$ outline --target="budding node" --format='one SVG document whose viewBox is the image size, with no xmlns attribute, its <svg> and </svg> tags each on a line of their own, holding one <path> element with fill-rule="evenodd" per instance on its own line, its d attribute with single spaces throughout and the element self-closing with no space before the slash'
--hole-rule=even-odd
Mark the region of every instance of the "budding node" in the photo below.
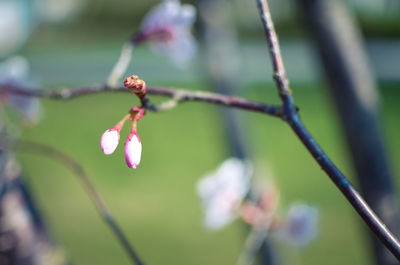
<svg viewBox="0 0 400 265">
<path fill-rule="evenodd" d="M 134 93 L 140 98 L 143 98 L 146 94 L 146 85 L 145 81 L 141 80 L 138 76 L 134 75 L 132 75 L 124 80 L 124 86 L 130 90 Z"/>
</svg>

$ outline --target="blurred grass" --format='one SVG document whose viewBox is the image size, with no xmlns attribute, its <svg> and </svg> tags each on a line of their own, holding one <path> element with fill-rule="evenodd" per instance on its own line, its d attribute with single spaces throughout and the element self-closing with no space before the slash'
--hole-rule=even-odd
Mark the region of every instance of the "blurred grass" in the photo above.
<svg viewBox="0 0 400 265">
<path fill-rule="evenodd" d="M 158 114 L 150 113 L 138 124 L 143 146 L 142 164 L 135 170 L 128 169 L 124 161 L 122 144 L 111 157 L 103 155 L 99 147 L 99 140 L 102 133 L 116 123 L 137 101 L 134 96 L 125 94 L 103 94 L 62 102 L 44 100 L 45 118 L 37 127 L 26 130 L 22 138 L 49 144 L 73 156 L 81 162 L 140 254 L 148 264 L 234 264 L 244 242 L 245 230 L 240 222 L 236 222 L 222 231 L 214 232 L 207 231 L 202 224 L 202 213 L 195 189 L 196 182 L 202 175 L 215 169 L 228 155 L 219 107 L 198 103 L 186 103 L 171 111 Z M 366 227 L 287 126 L 281 120 L 253 113 L 241 112 L 240 116 L 244 126 L 258 177 L 265 178 L 266 161 L 271 168 L 282 195 L 282 213 L 292 201 L 302 201 L 317 205 L 321 211 L 320 233 L 318 239 L 302 250 L 300 256 L 292 248 L 277 241 L 276 245 L 282 264 L 372 264 L 367 246 Z M 34 190 L 57 240 L 65 249 L 74 264 L 130 264 L 114 237 L 99 218 L 90 201 L 73 175 L 59 164 L 46 158 L 38 157 L 21 153 L 19 156 Z M 325 90 L 317 84 L 293 83 L 294 95 L 305 123 L 317 140 L 350 179 L 354 175 L 335 111 Z M 400 146 L 398 117 L 400 110 L 398 103 L 400 91 L 396 85 L 382 84 L 382 120 L 398 188 L 400 168 L 398 161 Z M 67 84 L 76 86 L 106 79 L 95 74 L 112 65 L 106 58 L 87 72 L 77 68 L 77 73 L 60 71 L 61 65 L 54 65 L 54 60 L 40 59 L 51 47 L 38 45 L 35 49 L 26 51 L 28 57 L 39 60 L 44 80 L 51 80 L 53 74 L 63 75 L 70 80 Z M 242 96 L 259 101 L 278 102 L 275 90 L 271 83 L 253 83 L 246 86 Z M 82 47 L 74 46 L 70 51 L 66 49 L 58 55 L 73 64 L 84 63 L 90 64 L 91 57 L 104 56 L 104 52 L 114 59 L 115 48 L 109 48 L 107 43 L 99 43 L 99 53 L 91 53 L 78 60 L 72 55 Z M 191 82 L 178 82 L 168 81 L 168 85 L 193 89 L 206 89 L 206 85 L 201 78 Z M 160 70 L 150 63 L 144 72 L 154 83 L 162 84 L 157 78 Z M 135 59 L 149 55 L 147 50 L 135 55 Z M 126 128 L 122 133 L 122 143 L 128 132 Z M 141 69 L 142 65 L 135 65 L 135 71 Z M 55 53 L 61 47 L 53 47 Z M 75 74 L 81 76 L 75 80 Z"/>
</svg>

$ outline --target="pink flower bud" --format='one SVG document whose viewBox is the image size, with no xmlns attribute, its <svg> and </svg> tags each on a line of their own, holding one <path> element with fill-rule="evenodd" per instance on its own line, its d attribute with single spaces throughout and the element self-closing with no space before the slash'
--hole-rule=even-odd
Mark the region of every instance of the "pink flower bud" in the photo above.
<svg viewBox="0 0 400 265">
<path fill-rule="evenodd" d="M 135 132 L 130 134 L 129 134 L 126 140 L 125 145 L 125 158 L 127 166 L 134 169 L 139 165 L 141 159 L 142 145 L 140 141 L 139 137 Z"/>
<path fill-rule="evenodd" d="M 105 155 L 109 155 L 113 153 L 117 147 L 120 139 L 119 130 L 115 129 L 116 128 L 112 128 L 107 130 L 106 130 L 103 134 L 100 141 L 100 146 Z"/>
</svg>

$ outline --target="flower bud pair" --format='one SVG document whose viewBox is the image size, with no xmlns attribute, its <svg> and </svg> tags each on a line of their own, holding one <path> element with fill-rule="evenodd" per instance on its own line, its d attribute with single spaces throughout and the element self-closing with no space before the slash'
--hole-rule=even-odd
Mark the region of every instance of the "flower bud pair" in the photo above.
<svg viewBox="0 0 400 265">
<path fill-rule="evenodd" d="M 113 153 L 116 149 L 119 143 L 120 137 L 120 132 L 125 121 L 130 120 L 133 122 L 132 129 L 125 142 L 125 160 L 128 167 L 135 169 L 139 164 L 141 159 L 142 145 L 139 137 L 137 133 L 136 126 L 137 121 L 141 119 L 145 112 L 143 108 L 133 107 L 130 112 L 130 114 L 126 115 L 117 125 L 105 131 L 101 137 L 100 146 L 105 155 L 109 155 Z"/>
<path fill-rule="evenodd" d="M 139 137 L 136 132 L 129 134 L 125 142 L 125 160 L 128 167 L 135 169 L 139 164 L 141 159 L 142 145 Z M 113 153 L 116 149 L 119 143 L 120 138 L 119 129 L 111 128 L 103 133 L 100 143 L 101 148 L 105 155 L 109 155 Z"/>
</svg>

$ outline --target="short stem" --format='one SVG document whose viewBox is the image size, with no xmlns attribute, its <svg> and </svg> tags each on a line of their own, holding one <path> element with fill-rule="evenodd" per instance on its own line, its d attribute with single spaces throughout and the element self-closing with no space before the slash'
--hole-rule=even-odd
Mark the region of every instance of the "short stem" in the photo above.
<svg viewBox="0 0 400 265">
<path fill-rule="evenodd" d="M 128 67 L 132 57 L 133 50 L 135 46 L 135 42 L 129 41 L 124 44 L 121 50 L 121 52 L 120 56 L 118 60 L 114 66 L 109 76 L 107 81 L 107 85 L 112 88 L 115 88 L 118 84 L 119 79 L 124 75 Z"/>
<path fill-rule="evenodd" d="M 126 114 L 128 115 L 125 115 L 121 121 L 116 124 L 113 128 L 119 131 L 121 130 L 125 122 L 125 121 L 129 119 L 131 115 L 130 114 Z"/>
<path fill-rule="evenodd" d="M 131 128 L 131 132 L 130 132 L 133 136 L 133 134 L 137 134 L 137 122 L 136 115 L 133 120 L 132 126 Z"/>
<path fill-rule="evenodd" d="M 132 115 L 129 114 L 125 115 L 121 121 L 119 123 L 123 125 L 124 124 L 126 120 L 128 120 L 131 116 Z"/>
</svg>

